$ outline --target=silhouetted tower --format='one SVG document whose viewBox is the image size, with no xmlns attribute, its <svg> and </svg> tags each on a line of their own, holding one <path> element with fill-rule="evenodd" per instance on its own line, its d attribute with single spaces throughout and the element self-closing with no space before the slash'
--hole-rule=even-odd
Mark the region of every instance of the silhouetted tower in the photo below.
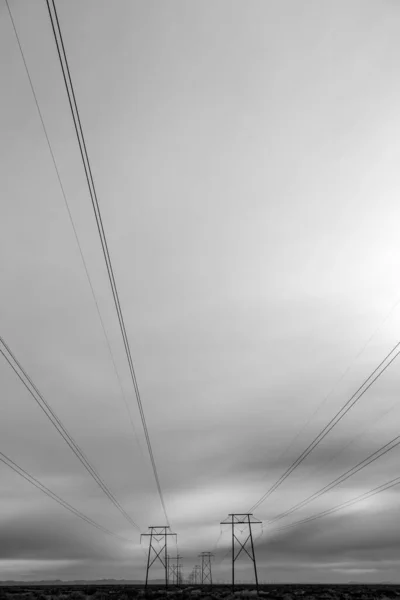
<svg viewBox="0 0 400 600">
<path fill-rule="evenodd" d="M 167 555 L 167 563 L 168 579 L 168 583 L 173 583 L 174 579 L 174 566 L 175 565 L 171 564 L 171 559 L 170 555 Z"/>
<path fill-rule="evenodd" d="M 179 563 L 177 565 L 177 585 L 178 587 L 183 583 L 182 568 L 183 565 Z"/>
<path fill-rule="evenodd" d="M 201 569 L 200 565 L 195 565 L 194 568 L 194 582 L 195 584 L 199 584 L 201 581 Z"/>
<path fill-rule="evenodd" d="M 170 526 L 150 526 L 149 528 L 150 532 L 145 534 L 141 534 L 141 538 L 144 536 L 150 536 L 149 548 L 146 571 L 146 579 L 145 586 L 147 589 L 149 570 L 156 560 L 159 560 L 165 569 L 165 585 L 168 586 L 169 574 L 169 563 L 167 549 L 167 540 L 168 536 L 176 536 L 177 534 L 169 532 Z M 154 541 L 158 542 L 164 541 L 164 545 L 159 550 L 153 546 Z M 154 553 L 154 557 L 152 557 L 152 552 Z M 164 550 L 164 557 L 163 553 Z"/>
<path fill-rule="evenodd" d="M 201 559 L 201 585 L 207 584 L 212 585 L 212 579 L 211 560 L 214 555 L 210 552 L 202 552 L 199 556 Z"/>
<path fill-rule="evenodd" d="M 181 582 L 181 574 L 182 564 L 179 563 L 179 560 L 183 557 L 178 554 L 177 552 L 177 556 L 172 558 L 177 562 L 174 564 L 173 563 L 171 567 L 172 583 L 173 583 L 178 586 Z"/>
<path fill-rule="evenodd" d="M 245 552 L 253 563 L 257 592 L 258 590 L 258 580 L 256 562 L 252 532 L 252 524 L 260 524 L 263 522 L 253 517 L 252 513 L 236 513 L 234 514 L 229 514 L 230 520 L 226 520 L 220 524 L 231 524 L 232 528 L 232 587 L 234 590 L 235 582 L 235 569 L 234 571 L 235 562 L 243 550 Z M 247 525 L 250 533 L 243 544 L 237 537 L 235 533 L 235 526 L 241 525 Z M 240 547 L 236 555 L 235 540 Z M 249 541 L 250 543 L 250 548 L 245 548 Z"/>
</svg>

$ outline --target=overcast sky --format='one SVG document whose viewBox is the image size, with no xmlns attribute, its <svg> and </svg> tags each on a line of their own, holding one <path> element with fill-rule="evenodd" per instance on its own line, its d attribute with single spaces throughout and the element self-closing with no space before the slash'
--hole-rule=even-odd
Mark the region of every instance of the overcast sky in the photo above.
<svg viewBox="0 0 400 600">
<path fill-rule="evenodd" d="M 57 6 L 153 449 L 172 529 L 177 532 L 186 575 L 201 551 L 214 549 L 226 514 L 247 511 L 279 477 L 400 338 L 400 235 L 400 4 L 393 0 L 196 0 L 58 0 Z M 137 433 L 132 430 L 4 0 L 0 1 L 0 169 L 2 186 L 0 224 L 0 332 L 54 410 L 142 531 L 164 522 L 121 339 L 45 2 L 40 0 L 9 1 Z M 83 523 L 1 464 L 0 471 L 0 570 L 2 579 L 143 578 L 145 564 L 144 543 L 91 479 L 2 358 L 1 362 L 0 450 L 76 508 L 132 542 L 117 541 Z M 394 489 L 327 518 L 275 534 L 273 525 L 254 530 L 261 581 L 398 581 L 400 556 L 399 489 Z M 264 522 L 314 492 L 399 433 L 399 365 L 396 361 L 314 453 L 255 513 Z M 399 452 L 395 450 L 339 487 L 279 523 L 283 525 L 324 510 L 398 476 Z M 227 526 L 216 547 L 216 559 L 221 559 L 231 543 Z M 215 567 L 215 579 L 229 580 L 229 558 Z M 244 559 L 238 578 L 251 580 L 252 570 Z"/>
</svg>

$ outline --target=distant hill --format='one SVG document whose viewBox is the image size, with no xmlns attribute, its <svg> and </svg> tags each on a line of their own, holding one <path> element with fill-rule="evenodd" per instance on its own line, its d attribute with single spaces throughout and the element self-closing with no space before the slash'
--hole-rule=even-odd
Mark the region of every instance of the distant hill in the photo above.
<svg viewBox="0 0 400 600">
<path fill-rule="evenodd" d="M 1 586 L 15 586 L 35 585 L 39 586 L 44 585 L 54 586 L 61 585 L 88 585 L 86 586 L 95 585 L 144 585 L 144 580 L 120 580 L 112 579 L 90 580 L 81 580 L 65 581 L 57 579 L 57 580 L 24 581 L 8 580 L 0 581 Z M 153 580 L 149 581 L 149 584 L 157 584 L 164 583 L 164 580 Z"/>
<path fill-rule="evenodd" d="M 349 581 L 348 584 L 351 585 L 399 585 L 389 581 L 379 581 L 374 583 L 374 582 L 356 581 Z"/>
</svg>

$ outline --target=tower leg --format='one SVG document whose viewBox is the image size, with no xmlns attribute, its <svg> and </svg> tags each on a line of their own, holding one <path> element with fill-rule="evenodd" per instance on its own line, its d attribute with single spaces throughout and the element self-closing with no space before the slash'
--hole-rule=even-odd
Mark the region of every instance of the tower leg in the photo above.
<svg viewBox="0 0 400 600">
<path fill-rule="evenodd" d="M 152 532 L 150 536 L 150 541 L 148 555 L 146 571 L 146 578 L 145 585 L 145 589 L 147 589 L 148 583 L 148 577 L 149 571 L 150 559 L 152 544 Z"/>
<path fill-rule="evenodd" d="M 256 562 L 253 540 L 251 523 L 250 519 L 250 515 L 248 515 L 249 530 L 250 536 L 251 545 L 253 560 L 254 567 L 255 579 L 257 592 L 258 594 L 259 589 Z"/>
<path fill-rule="evenodd" d="M 165 587 L 168 588 L 168 567 L 169 567 L 168 563 L 167 544 L 167 534 L 165 537 Z"/>
<path fill-rule="evenodd" d="M 234 551 L 235 553 L 234 542 L 234 524 L 232 521 L 232 590 L 234 590 L 235 586 L 235 575 L 234 568 L 235 558 Z"/>
</svg>

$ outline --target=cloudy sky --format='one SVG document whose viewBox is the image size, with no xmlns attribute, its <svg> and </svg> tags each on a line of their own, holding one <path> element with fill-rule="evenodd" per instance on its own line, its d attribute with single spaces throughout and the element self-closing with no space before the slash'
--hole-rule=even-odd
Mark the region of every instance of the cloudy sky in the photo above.
<svg viewBox="0 0 400 600">
<path fill-rule="evenodd" d="M 395 0 L 248 0 L 167 0 L 58 0 L 57 5 L 153 449 L 172 529 L 177 532 L 185 573 L 189 573 L 200 551 L 216 549 L 215 579 L 229 579 L 229 528 L 218 525 L 230 512 L 247 512 L 317 434 L 400 338 L 400 202 L 400 5 Z M 5 2 L 0 0 L 0 167 L 2 187 L 0 206 L 0 333 L 54 410 L 142 532 L 164 522 L 112 300 L 45 2 L 40 0 L 9 1 L 134 424 L 133 431 L 86 276 Z M 146 545 L 91 479 L 4 360 L 0 362 L 0 451 L 86 515 L 131 541 L 113 539 L 75 518 L 4 465 L 0 467 L 0 569 L 2 579 L 143 578 Z M 400 559 L 399 489 L 395 488 L 326 518 L 280 532 L 272 525 L 254 529 L 261 581 L 396 581 Z M 396 362 L 290 478 L 257 509 L 256 516 L 265 522 L 326 484 L 398 434 L 400 366 Z M 278 523 L 282 526 L 329 508 L 398 476 L 399 451 L 395 450 L 331 492 Z M 252 570 L 245 560 L 238 568 L 238 578 L 251 580 Z"/>
</svg>

